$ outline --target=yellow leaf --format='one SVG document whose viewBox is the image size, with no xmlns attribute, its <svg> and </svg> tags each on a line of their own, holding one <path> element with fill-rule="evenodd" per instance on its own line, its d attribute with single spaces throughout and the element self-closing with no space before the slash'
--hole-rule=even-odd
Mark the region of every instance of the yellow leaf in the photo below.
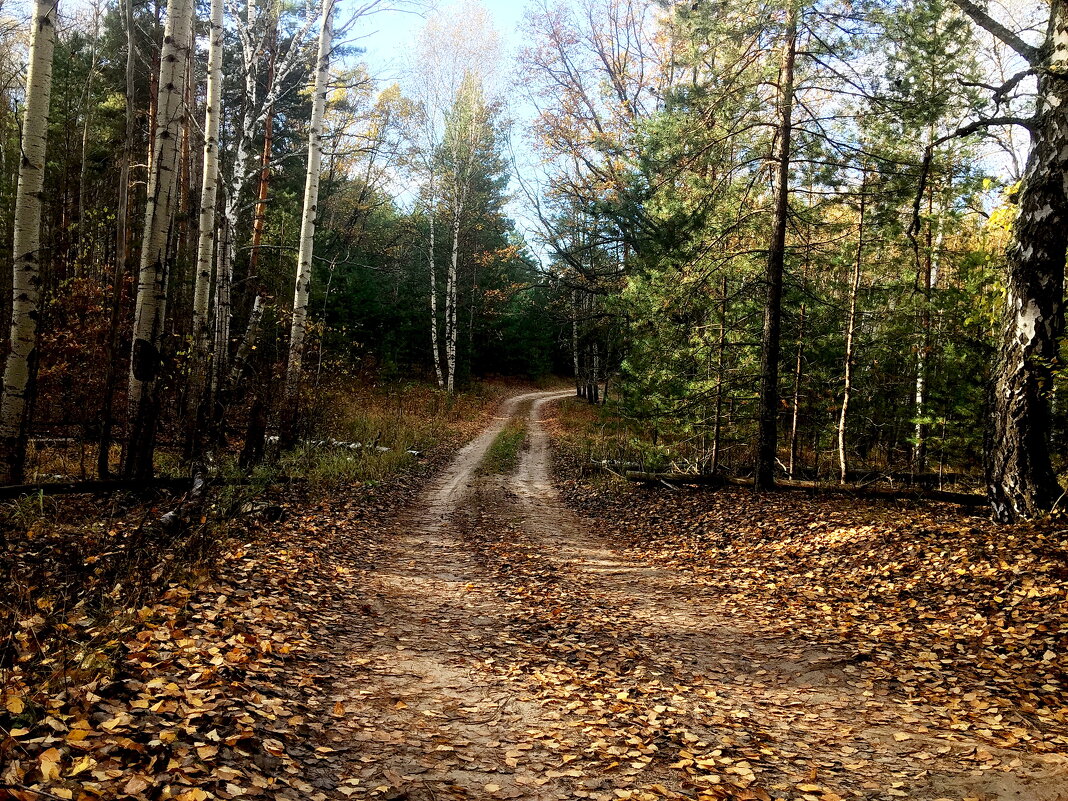
<svg viewBox="0 0 1068 801">
<path fill-rule="evenodd" d="M 21 715 L 25 709 L 25 702 L 21 696 L 13 695 L 8 695 L 5 700 L 5 706 L 8 712 L 14 715 Z"/>
<path fill-rule="evenodd" d="M 39 755 L 38 759 L 43 780 L 48 781 L 59 778 L 59 764 L 63 757 L 57 748 L 50 748 Z"/>
<path fill-rule="evenodd" d="M 67 776 L 71 777 L 75 776 L 96 764 L 95 760 L 87 756 L 85 756 L 76 763 L 69 772 Z"/>
</svg>

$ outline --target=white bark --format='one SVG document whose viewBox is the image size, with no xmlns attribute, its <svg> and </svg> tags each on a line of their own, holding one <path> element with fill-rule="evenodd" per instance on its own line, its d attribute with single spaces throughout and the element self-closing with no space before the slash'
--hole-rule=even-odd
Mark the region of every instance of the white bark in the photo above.
<svg viewBox="0 0 1068 801">
<path fill-rule="evenodd" d="M 433 175 L 431 173 L 430 190 L 431 195 L 428 205 L 429 234 L 428 255 L 428 260 L 430 287 L 430 308 L 431 338 L 433 361 L 437 383 L 440 389 L 446 388 L 442 369 L 439 336 L 436 265 L 435 242 L 435 201 Z"/>
<path fill-rule="evenodd" d="M 259 9 L 255 0 L 248 0 L 244 19 L 237 13 L 232 14 L 236 34 L 241 44 L 242 65 L 246 99 L 240 122 L 234 126 L 235 141 L 232 171 L 226 184 L 226 204 L 221 225 L 227 227 L 229 234 L 220 245 L 222 272 L 232 277 L 238 239 L 236 226 L 241 215 L 241 202 L 253 178 L 261 174 L 262 170 L 250 145 L 257 126 L 264 123 L 273 110 L 275 103 L 292 87 L 289 78 L 297 67 L 301 66 L 301 57 L 315 18 L 310 9 L 304 23 L 291 37 L 288 49 L 283 57 L 276 62 L 272 54 L 273 69 L 269 72 L 267 89 L 261 100 L 257 103 L 259 64 L 270 37 L 275 35 L 269 28 L 274 27 L 261 24 L 265 14 L 277 13 Z M 222 328 L 229 329 L 229 319 L 221 323 Z M 216 320 L 216 331 L 220 329 L 220 321 Z M 331 8 L 334 4 L 327 0 Z"/>
<path fill-rule="evenodd" d="M 216 211 L 219 171 L 219 137 L 221 106 L 223 39 L 223 0 L 211 0 L 207 76 L 203 158 L 203 175 L 199 219 L 199 234 L 194 291 L 193 330 L 195 369 L 204 373 L 210 340 L 209 305 L 211 274 L 216 237 Z"/>
<path fill-rule="evenodd" d="M 154 147 L 148 181 L 145 222 L 138 283 L 129 386 L 131 432 L 129 456 L 140 464 L 126 472 L 149 473 L 154 423 L 146 422 L 151 415 L 152 394 L 161 367 L 160 346 L 164 327 L 170 263 L 170 247 L 178 189 L 180 158 L 179 142 L 186 109 L 185 84 L 192 37 L 193 0 L 168 0 L 167 13 L 160 67 L 156 107 Z"/>
<path fill-rule="evenodd" d="M 841 484 L 846 483 L 847 475 L 846 437 L 849 404 L 851 399 L 858 297 L 863 259 L 866 200 L 866 175 L 862 182 L 861 189 L 858 242 L 851 283 L 849 309 L 847 323 L 844 363 L 844 381 L 843 396 L 838 426 L 838 453 Z"/>
<path fill-rule="evenodd" d="M 462 202 L 454 202 L 452 226 L 452 238 L 451 255 L 447 277 L 446 298 L 446 388 L 449 393 L 454 392 L 455 387 L 457 328 L 458 257 L 459 253 L 459 237 L 462 214 Z"/>
<path fill-rule="evenodd" d="M 334 0 L 326 0 L 319 42 L 312 108 L 309 130 L 308 160 L 296 279 L 294 293 L 293 313 L 286 380 L 285 395 L 292 411 L 297 400 L 302 367 L 314 249 L 314 236 L 317 211 L 325 105 L 328 89 Z"/>
<path fill-rule="evenodd" d="M 37 345 L 40 291 L 40 232 L 54 45 L 58 0 L 38 0 L 34 8 L 21 147 L 22 152 L 16 195 L 13 238 L 13 293 L 10 335 L 11 349 L 5 365 L 3 394 L 0 404 L 0 448 L 3 452 L 6 477 L 10 480 L 21 478 L 33 364 Z"/>
<path fill-rule="evenodd" d="M 574 289 L 572 293 L 571 315 L 572 329 L 572 348 L 573 366 L 576 388 L 576 396 L 582 397 L 582 380 L 580 368 L 579 351 L 578 317 L 579 311 L 579 289 Z"/>
</svg>

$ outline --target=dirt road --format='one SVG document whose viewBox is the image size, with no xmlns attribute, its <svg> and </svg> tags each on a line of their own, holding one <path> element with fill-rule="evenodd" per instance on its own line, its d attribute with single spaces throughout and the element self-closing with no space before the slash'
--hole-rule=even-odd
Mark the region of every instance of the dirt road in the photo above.
<svg viewBox="0 0 1068 801">
<path fill-rule="evenodd" d="M 508 399 L 491 426 L 463 450 L 394 529 L 381 532 L 374 569 L 352 580 L 361 595 L 351 614 L 360 620 L 334 646 L 324 670 L 332 718 L 321 747 L 335 757 L 330 774 L 310 777 L 328 797 L 430 800 L 453 798 L 592 799 L 634 798 L 965 799 L 1068 801 L 1068 759 L 1010 752 L 940 727 L 903 693 L 880 685 L 845 645 L 839 653 L 813 648 L 803 639 L 727 615 L 688 573 L 645 565 L 616 551 L 599 534 L 596 523 L 578 518 L 559 501 L 552 486 L 547 436 L 540 421 L 567 392 L 541 392 Z M 512 417 L 526 419 L 527 441 L 514 475 L 488 475 L 479 468 L 494 439 Z"/>
</svg>

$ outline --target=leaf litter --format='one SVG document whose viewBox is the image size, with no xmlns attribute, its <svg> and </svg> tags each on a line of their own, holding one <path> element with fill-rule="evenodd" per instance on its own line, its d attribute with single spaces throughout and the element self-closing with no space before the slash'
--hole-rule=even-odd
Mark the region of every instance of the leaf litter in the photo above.
<svg viewBox="0 0 1068 801">
<path fill-rule="evenodd" d="M 1068 782 L 1064 659 L 1067 571 L 1063 533 L 1054 526 L 995 527 L 945 506 L 862 503 L 841 498 L 665 490 L 568 480 L 547 484 L 546 407 L 536 402 L 516 475 L 477 475 L 477 448 L 428 489 L 413 475 L 311 503 L 287 500 L 281 523 L 266 523 L 228 553 L 213 576 L 190 588 L 178 586 L 111 629 L 99 646 L 109 670 L 84 683 L 76 673 L 42 691 L 9 670 L 3 692 L 0 798 L 361 799 L 676 799 L 1063 799 Z M 49 615 L 19 628 L 27 654 Z M 559 447 L 556 471 L 567 476 L 569 451 Z"/>
</svg>

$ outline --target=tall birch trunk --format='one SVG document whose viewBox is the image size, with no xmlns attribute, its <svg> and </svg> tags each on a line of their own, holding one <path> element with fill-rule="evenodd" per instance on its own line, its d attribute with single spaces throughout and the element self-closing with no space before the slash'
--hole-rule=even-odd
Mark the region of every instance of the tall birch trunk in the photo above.
<svg viewBox="0 0 1068 801">
<path fill-rule="evenodd" d="M 192 335 L 192 360 L 189 389 L 186 407 L 190 434 L 190 456 L 197 456 L 206 406 L 206 391 L 211 345 L 211 334 L 209 308 L 212 268 L 216 247 L 216 209 L 219 173 L 219 137 L 221 110 L 224 0 L 211 0 L 209 24 L 209 40 L 205 112 L 202 179 L 198 231 L 198 241 L 194 280 Z"/>
<path fill-rule="evenodd" d="M 775 205 L 765 273 L 766 293 L 761 353 L 761 370 L 754 488 L 758 491 L 774 488 L 778 438 L 779 386 L 779 363 L 781 352 L 781 312 L 790 185 L 791 144 L 798 13 L 795 0 L 788 0 L 779 84 L 779 105 L 780 119 L 777 135 Z"/>
<path fill-rule="evenodd" d="M 286 408 L 285 412 L 284 439 L 290 442 L 294 436 L 304 349 L 314 250 L 314 237 L 317 211 L 325 105 L 328 88 L 332 32 L 333 0 L 326 0 L 319 40 L 316 75 L 314 80 L 312 112 L 309 127 L 308 160 L 293 307 L 293 311 L 285 389 Z"/>
<path fill-rule="evenodd" d="M 713 432 L 712 449 L 710 463 L 710 473 L 714 476 L 718 471 L 720 465 L 725 369 L 726 331 L 728 304 L 728 280 L 726 276 L 722 277 L 721 293 L 720 321 L 717 352 L 717 381 L 715 399 L 715 410 Z"/>
<path fill-rule="evenodd" d="M 10 330 L 11 349 L 5 365 L 3 393 L 0 403 L 0 456 L 5 483 L 17 483 L 23 476 L 29 419 L 32 413 L 34 382 L 37 363 L 38 326 L 41 281 L 40 266 L 41 246 L 40 237 L 47 138 L 58 0 L 37 0 L 33 15 L 21 145 L 22 157 L 19 169 L 14 215 L 12 316 Z"/>
<path fill-rule="evenodd" d="M 125 133 L 118 188 L 118 207 L 116 213 L 116 250 L 113 277 L 113 292 L 108 341 L 108 356 L 104 387 L 97 469 L 99 478 L 105 479 L 110 476 L 110 456 L 112 437 L 114 396 L 119 373 L 116 363 L 116 353 L 119 348 L 119 334 L 122 317 L 122 303 L 129 244 L 128 224 L 130 200 L 130 172 L 136 128 L 136 114 L 134 95 L 136 82 L 135 61 L 136 57 L 133 0 L 123 0 L 123 18 L 127 44 L 126 64 Z"/>
<path fill-rule="evenodd" d="M 1068 169 L 1068 63 L 1068 4 L 1062 1 L 1051 4 L 1059 37 L 1055 64 L 1040 76 L 1040 124 L 1034 134 L 1008 257 L 1003 335 L 995 370 L 993 412 L 995 433 L 988 457 L 988 489 L 995 517 L 1004 522 L 1038 517 L 1051 509 L 1063 492 L 1052 467 L 1050 452 L 1052 370 L 1058 359 L 1058 346 L 1064 330 L 1064 278 L 1068 233 L 1068 190 L 1064 184 Z"/>
<path fill-rule="evenodd" d="M 436 274 L 435 211 L 433 176 L 431 176 L 431 198 L 428 204 L 429 236 L 429 241 L 427 254 L 428 260 L 430 291 L 430 313 L 432 353 L 436 379 L 439 389 L 445 389 L 445 381 L 442 368 L 439 337 L 438 302 L 437 278 Z"/>
<path fill-rule="evenodd" d="M 457 202 L 454 206 L 452 226 L 452 241 L 450 262 L 447 276 L 446 299 L 446 389 L 449 393 L 453 393 L 455 389 L 457 325 L 458 264 L 460 224 L 462 212 L 461 206 Z"/>
<path fill-rule="evenodd" d="M 840 483 L 846 484 L 848 470 L 846 448 L 846 438 L 849 406 L 851 401 L 858 297 L 860 284 L 863 260 L 866 202 L 866 171 L 861 187 L 857 249 L 851 281 L 847 322 L 844 362 L 844 382 L 837 434 Z"/>
<path fill-rule="evenodd" d="M 193 5 L 192 0 L 168 0 L 168 11 L 160 63 L 153 157 L 148 179 L 145 222 L 138 283 L 129 384 L 129 430 L 127 438 L 124 471 L 128 477 L 149 478 L 153 472 L 153 456 L 158 410 L 158 380 L 162 365 L 161 347 L 165 321 L 168 282 L 172 263 L 171 249 L 178 186 L 181 130 L 186 111 L 184 85 L 191 46 Z"/>
<path fill-rule="evenodd" d="M 210 344 L 209 304 L 211 285 L 211 277 L 216 241 L 216 209 L 219 173 L 219 135 L 221 110 L 224 0 L 211 0 L 205 113 L 203 159 L 203 174 L 199 218 L 199 234 L 194 289 L 193 324 L 194 370 L 206 375 Z"/>
<path fill-rule="evenodd" d="M 574 289 L 572 293 L 572 346 L 573 366 L 576 388 L 576 397 L 583 397 L 582 377 L 580 367 L 578 322 L 579 306 L 579 289 Z"/>
<path fill-rule="evenodd" d="M 791 428 L 790 427 L 788 477 L 792 480 L 795 476 L 798 451 L 798 436 L 801 380 L 802 380 L 805 338 L 806 314 L 806 304 L 802 303 L 800 308 L 799 327 L 792 397 Z"/>
<path fill-rule="evenodd" d="M 1007 255 L 1006 300 L 1003 321 L 1003 335 L 993 379 L 993 430 L 986 464 L 988 492 L 995 518 L 1004 522 L 1038 517 L 1049 511 L 1063 495 L 1051 462 L 1049 437 L 1052 423 L 1050 396 L 1060 340 L 1064 330 L 1064 278 L 1068 236 L 1068 105 L 1068 5 L 1066 0 L 1051 0 L 1045 46 L 1037 49 L 1012 45 L 1023 52 L 1038 76 L 1036 110 L 1033 120 L 1031 146 L 1018 203 L 1019 211 Z M 983 12 L 969 1 L 954 0 L 973 19 L 983 19 Z"/>
</svg>

